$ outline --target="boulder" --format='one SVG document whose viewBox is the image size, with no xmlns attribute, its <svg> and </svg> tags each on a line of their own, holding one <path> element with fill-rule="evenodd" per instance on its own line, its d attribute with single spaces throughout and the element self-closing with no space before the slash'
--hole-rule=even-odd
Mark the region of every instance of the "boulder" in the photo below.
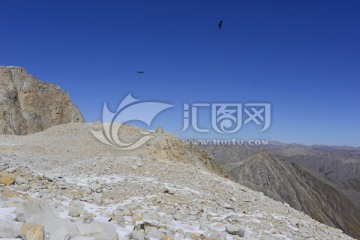
<svg viewBox="0 0 360 240">
<path fill-rule="evenodd" d="M 17 167 L 11 167 L 5 170 L 10 173 L 14 173 L 17 169 Z"/>
<path fill-rule="evenodd" d="M 164 131 L 161 126 L 160 126 L 156 128 L 155 133 L 162 134 L 164 133 Z"/>
<path fill-rule="evenodd" d="M 118 238 L 118 237 L 115 226 L 109 223 L 105 223 L 94 221 L 89 224 L 86 224 L 78 222 L 76 223 L 76 227 L 79 234 L 79 235 L 96 239 L 107 240 L 113 240 Z"/>
<path fill-rule="evenodd" d="M 90 189 L 95 192 L 101 192 L 102 190 L 102 185 L 97 183 L 93 183 L 90 185 Z"/>
<path fill-rule="evenodd" d="M 69 240 L 71 239 L 71 235 L 66 228 L 62 227 L 58 229 L 50 234 L 50 239 L 48 240 Z"/>
<path fill-rule="evenodd" d="M 145 234 L 143 230 L 138 230 L 140 231 L 134 231 L 131 233 L 132 239 L 137 240 L 145 240 Z"/>
<path fill-rule="evenodd" d="M 81 213 L 82 213 L 84 208 L 84 204 L 81 202 L 77 200 L 74 200 L 70 202 L 69 207 L 68 215 L 72 217 L 80 217 Z"/>
<path fill-rule="evenodd" d="M 44 228 L 43 226 L 38 224 L 27 222 L 26 222 L 22 225 L 21 230 L 21 235 L 23 239 L 30 240 L 43 240 L 45 239 Z"/>
<path fill-rule="evenodd" d="M 15 181 L 15 176 L 12 174 L 5 172 L 0 172 L 0 184 L 9 185 L 13 184 Z"/>
<path fill-rule="evenodd" d="M 95 238 L 91 237 L 78 236 L 76 237 L 70 239 L 72 240 L 97 240 Z"/>
<path fill-rule="evenodd" d="M 157 239 L 163 239 L 164 235 L 159 229 L 152 227 L 147 231 L 146 230 L 146 234 L 145 238 L 146 240 Z"/>
<path fill-rule="evenodd" d="M 240 237 L 244 237 L 245 233 L 245 230 L 239 225 L 229 225 L 225 227 L 227 233 L 228 233 L 232 235 L 236 235 Z"/>
<path fill-rule="evenodd" d="M 38 199 L 34 199 L 32 200 L 23 202 L 21 205 L 17 206 L 17 210 L 16 211 L 19 215 L 22 211 L 24 218 L 24 220 L 28 221 L 37 216 L 37 215 L 50 214 L 52 213 L 52 209 L 51 208 L 46 200 Z"/>
<path fill-rule="evenodd" d="M 24 178 L 20 176 L 16 176 L 15 180 L 16 184 L 28 184 L 28 180 L 27 180 Z"/>
<path fill-rule="evenodd" d="M 51 182 L 55 180 L 55 176 L 53 172 L 51 171 L 45 171 L 43 174 L 43 176 L 46 180 L 51 181 Z"/>
<path fill-rule="evenodd" d="M 0 221 L 0 238 L 17 238 L 21 236 L 21 230 L 20 232 L 21 225 L 13 222 L 4 221 Z"/>
</svg>

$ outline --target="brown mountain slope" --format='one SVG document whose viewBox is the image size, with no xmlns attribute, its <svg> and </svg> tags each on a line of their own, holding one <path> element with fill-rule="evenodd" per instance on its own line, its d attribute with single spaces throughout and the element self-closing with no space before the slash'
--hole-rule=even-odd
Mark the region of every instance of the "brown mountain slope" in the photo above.
<svg viewBox="0 0 360 240">
<path fill-rule="evenodd" d="M 302 211 L 317 220 L 328 225 L 342 229 L 346 233 L 356 238 L 360 238 L 360 209 L 342 193 L 335 188 L 332 184 L 321 177 L 316 175 L 293 163 L 287 162 L 269 155 L 266 151 L 261 151 L 239 163 L 228 172 L 234 181 L 258 191 L 262 192 L 266 195 L 280 201 L 286 202 L 292 207 Z"/>
<path fill-rule="evenodd" d="M 269 145 L 255 146 L 244 145 L 234 146 L 230 145 L 226 146 L 200 146 L 204 149 L 211 153 L 215 161 L 222 166 L 224 170 L 228 171 L 237 166 L 238 163 L 251 156 L 262 149 L 264 149 L 272 155 L 277 157 L 290 163 L 292 162 L 306 169 L 321 175 L 333 184 L 337 189 L 343 193 L 354 203 L 360 207 L 360 148 L 351 147 L 331 146 L 316 145 L 308 146 L 297 144 L 287 144 L 276 142 L 270 142 Z"/>
<path fill-rule="evenodd" d="M 274 153 L 283 159 L 289 162 L 293 162 L 307 169 L 318 172 L 327 177 L 332 182 L 337 185 L 339 190 L 346 194 L 353 202 L 360 206 L 360 162 L 359 151 L 353 151 L 357 148 L 347 150 L 343 150 L 335 147 L 325 147 L 314 146 L 310 147 L 297 147 L 300 148 L 307 148 L 309 152 L 308 154 L 298 153 L 289 154 L 288 148 L 278 150 Z"/>
</svg>

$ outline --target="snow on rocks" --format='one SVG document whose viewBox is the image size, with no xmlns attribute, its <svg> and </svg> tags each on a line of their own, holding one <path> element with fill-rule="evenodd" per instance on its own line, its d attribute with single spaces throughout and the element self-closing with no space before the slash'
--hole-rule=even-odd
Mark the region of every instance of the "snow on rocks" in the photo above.
<svg viewBox="0 0 360 240">
<path fill-rule="evenodd" d="M 55 180 L 55 176 L 53 172 L 49 171 L 45 171 L 43 174 L 43 176 L 46 180 L 50 181 L 54 181 Z"/>
<path fill-rule="evenodd" d="M 166 152 L 179 147 L 171 138 L 166 145 L 164 139 L 158 142 L 157 148 L 150 146 L 141 152 L 125 153 L 113 150 L 86 138 L 87 134 L 77 124 L 69 131 L 60 126 L 35 135 L 13 137 L 12 141 L 20 146 L 2 149 L 0 160 L 0 173 L 4 180 L 0 187 L 0 236 L 19 238 L 31 233 L 46 239 L 55 240 L 60 239 L 69 240 L 144 239 L 163 239 L 167 240 L 184 239 L 216 239 L 220 240 L 247 239 L 352 239 L 340 231 L 317 222 L 306 215 L 286 205 L 271 199 L 222 177 L 210 172 L 199 163 L 189 164 L 190 158 L 180 161 L 186 154 L 182 152 Z M 58 134 L 56 138 L 42 138 L 43 134 Z M 48 144 L 49 139 L 55 139 L 60 144 Z M 82 147 L 91 153 L 83 152 L 77 155 Z M 194 160 L 199 155 L 192 155 Z M 158 136 L 164 138 L 165 133 Z M 67 146 L 59 146 L 69 142 Z"/>
<path fill-rule="evenodd" d="M 15 222 L 0 220 L 0 238 L 20 238 L 21 234 L 21 224 Z"/>
<path fill-rule="evenodd" d="M 227 233 L 231 234 L 232 235 L 236 235 L 240 237 L 244 237 L 245 236 L 245 232 L 247 232 L 239 225 L 229 225 L 225 227 Z"/>
<path fill-rule="evenodd" d="M 84 208 L 84 204 L 80 201 L 76 200 L 72 200 L 69 205 L 68 214 L 69 216 L 74 217 L 80 217 L 81 214 Z"/>
</svg>

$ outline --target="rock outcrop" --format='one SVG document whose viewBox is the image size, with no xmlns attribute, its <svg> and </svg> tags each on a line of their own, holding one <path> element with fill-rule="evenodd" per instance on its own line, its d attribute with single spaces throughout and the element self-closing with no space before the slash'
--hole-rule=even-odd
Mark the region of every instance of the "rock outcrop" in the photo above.
<svg viewBox="0 0 360 240">
<path fill-rule="evenodd" d="M 13 135 L 24 135 L 42 131 L 52 126 L 73 122 L 83 122 L 84 118 L 76 106 L 72 103 L 68 94 L 57 86 L 53 84 L 42 82 L 35 77 L 27 73 L 24 68 L 14 67 L 0 66 L 0 134 Z"/>
</svg>

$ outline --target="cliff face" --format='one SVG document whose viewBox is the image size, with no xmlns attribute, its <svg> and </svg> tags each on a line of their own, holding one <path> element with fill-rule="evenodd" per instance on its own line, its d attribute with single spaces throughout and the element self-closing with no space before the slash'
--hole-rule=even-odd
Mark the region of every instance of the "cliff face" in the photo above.
<svg viewBox="0 0 360 240">
<path fill-rule="evenodd" d="M 29 134 L 42 131 L 52 126 L 73 122 L 83 122 L 84 118 L 76 106 L 72 103 L 68 94 L 57 86 L 53 84 L 42 82 L 26 72 L 25 68 L 0 66 L 0 134 L 23 135 Z"/>
</svg>

